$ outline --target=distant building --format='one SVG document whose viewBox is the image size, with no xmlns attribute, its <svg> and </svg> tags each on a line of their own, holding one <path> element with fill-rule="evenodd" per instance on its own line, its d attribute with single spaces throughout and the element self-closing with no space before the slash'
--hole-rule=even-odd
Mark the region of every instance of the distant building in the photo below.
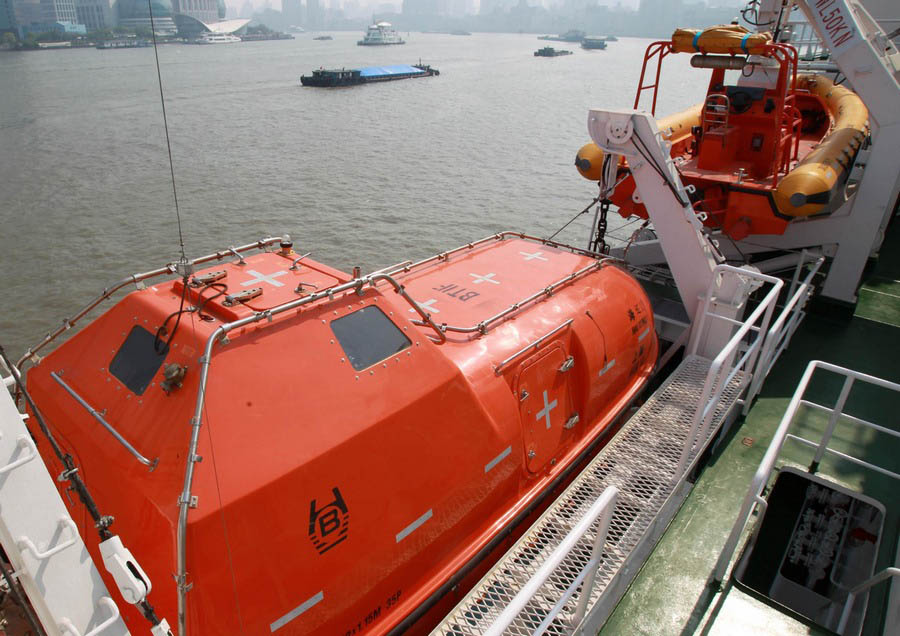
<svg viewBox="0 0 900 636">
<path fill-rule="evenodd" d="M 307 27 L 314 30 L 322 28 L 324 14 L 323 7 L 320 7 L 318 0 L 307 0 Z"/>
<path fill-rule="evenodd" d="M 86 30 L 85 26 L 78 19 L 75 0 L 0 0 L 0 31 L 7 30 L 15 30 L 20 38 L 29 33 L 41 33 L 53 31 L 64 33 L 84 34 Z"/>
<path fill-rule="evenodd" d="M 41 6 L 40 0 L 11 0 L 13 7 L 15 21 L 20 38 L 24 36 L 23 26 L 27 25 L 40 23 L 44 21 L 43 14 L 43 10 Z"/>
<path fill-rule="evenodd" d="M 57 21 L 49 23 L 33 23 L 21 26 L 22 36 L 32 33 L 37 34 L 55 32 L 65 34 L 85 35 L 87 31 L 84 24 L 75 23 L 67 21 Z"/>
<path fill-rule="evenodd" d="M 186 14 L 176 13 L 173 18 L 177 28 L 177 32 L 179 36 L 191 39 L 196 38 L 205 33 L 228 34 L 234 34 L 239 32 L 245 28 L 251 19 L 241 18 L 225 20 L 213 20 L 209 22 L 204 22 Z"/>
<path fill-rule="evenodd" d="M 173 14 L 185 15 L 205 23 L 211 23 L 219 21 L 219 12 L 217 0 L 172 0 L 172 10 Z"/>
<path fill-rule="evenodd" d="M 13 0 L 0 0 L 0 33 L 9 32 L 17 34 L 18 32 L 16 17 L 13 4 Z"/>
<path fill-rule="evenodd" d="M 303 24 L 303 9 L 301 0 L 282 0 L 282 13 L 285 19 L 290 25 L 299 26 Z"/>
<path fill-rule="evenodd" d="M 78 23 L 77 13 L 75 0 L 41 0 L 42 22 L 50 24 L 57 22 L 65 22 L 74 24 Z"/>
<path fill-rule="evenodd" d="M 496 11 L 503 11 L 511 8 L 516 4 L 516 0 L 481 0 L 479 11 L 479 13 L 485 15 L 493 13 Z"/>
<path fill-rule="evenodd" d="M 118 0 L 116 4 L 118 11 L 118 25 L 133 28 L 151 28 L 151 7 L 152 9 L 152 24 L 157 34 L 174 34 L 176 30 L 172 17 L 172 4 L 170 0 L 152 0 L 148 6 L 148 0 Z"/>
<path fill-rule="evenodd" d="M 118 25 L 118 19 L 117 12 L 114 6 L 115 0 L 76 0 L 76 9 L 78 21 L 86 26 L 88 31 L 111 29 Z"/>
</svg>

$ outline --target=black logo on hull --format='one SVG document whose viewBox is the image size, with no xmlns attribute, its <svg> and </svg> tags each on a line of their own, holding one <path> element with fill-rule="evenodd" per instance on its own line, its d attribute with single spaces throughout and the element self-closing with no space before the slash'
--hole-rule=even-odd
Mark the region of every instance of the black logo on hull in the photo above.
<svg viewBox="0 0 900 636">
<path fill-rule="evenodd" d="M 345 540 L 348 536 L 349 514 L 347 506 L 338 488 L 334 487 L 332 491 L 335 500 L 318 508 L 316 506 L 316 499 L 311 500 L 310 507 L 309 528 L 308 533 L 311 540 L 319 554 L 323 554 Z"/>
</svg>

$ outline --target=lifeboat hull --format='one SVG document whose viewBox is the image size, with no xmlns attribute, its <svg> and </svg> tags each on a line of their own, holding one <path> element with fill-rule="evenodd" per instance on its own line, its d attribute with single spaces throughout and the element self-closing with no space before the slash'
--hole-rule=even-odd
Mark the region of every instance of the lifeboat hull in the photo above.
<svg viewBox="0 0 900 636">
<path fill-rule="evenodd" d="M 187 633 L 381 634 L 399 626 L 425 631 L 474 578 L 558 489 L 644 387 L 654 367 L 658 348 L 649 301 L 636 281 L 619 267 L 565 247 L 502 236 L 395 274 L 404 291 L 447 328 L 443 342 L 389 283 L 372 284 L 236 330 L 213 348 L 198 453 L 187 532 Z M 198 389 L 198 361 L 207 340 L 220 325 L 350 280 L 350 276 L 305 258 L 292 271 L 293 252 L 248 256 L 244 265 L 223 263 L 195 275 L 218 275 L 216 286 L 171 281 L 133 292 L 29 371 L 29 386 L 41 411 L 76 459 L 102 512 L 116 516 L 114 527 L 154 582 L 150 600 L 171 623 L 176 615 L 176 522 L 192 415 Z M 137 462 L 56 384 L 49 373 L 54 370 L 146 456 L 160 459 L 152 472 Z M 164 372 L 174 363 L 188 370 L 178 386 L 165 385 Z M 75 517 L 96 559 L 97 547 L 84 514 Z M 155 336 L 168 346 L 160 360 L 148 360 Z M 183 314 L 179 328 L 166 318 L 183 306 L 203 309 Z M 130 628 L 139 631 L 142 618 L 125 608 Z M 258 289 L 263 291 L 245 302 L 228 299 Z"/>
</svg>

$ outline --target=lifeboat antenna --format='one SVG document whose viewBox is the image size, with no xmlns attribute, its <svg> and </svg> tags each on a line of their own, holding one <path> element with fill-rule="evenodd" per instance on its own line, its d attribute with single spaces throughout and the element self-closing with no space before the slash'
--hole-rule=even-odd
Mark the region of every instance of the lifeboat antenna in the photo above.
<svg viewBox="0 0 900 636">
<path fill-rule="evenodd" d="M 162 85 L 154 18 L 152 6 L 152 0 L 147 0 L 151 25 L 151 30 L 160 98 L 165 134 L 170 172 L 177 223 L 181 258 L 180 263 L 182 276 L 186 277 L 190 275 L 188 268 L 188 261 L 186 256 L 178 200 L 171 146 L 164 97 L 163 85 Z"/>
</svg>

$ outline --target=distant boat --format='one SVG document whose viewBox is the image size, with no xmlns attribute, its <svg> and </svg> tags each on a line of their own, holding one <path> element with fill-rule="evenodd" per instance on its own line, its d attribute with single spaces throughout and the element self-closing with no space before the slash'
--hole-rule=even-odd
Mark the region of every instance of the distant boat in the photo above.
<svg viewBox="0 0 900 636">
<path fill-rule="evenodd" d="M 133 48 L 139 48 L 148 47 L 152 45 L 150 41 L 142 39 L 128 38 L 119 38 L 121 39 L 108 40 L 97 44 L 96 49 L 110 49 Z"/>
<path fill-rule="evenodd" d="M 449 33 L 452 35 L 464 36 L 468 36 L 473 35 L 469 32 L 464 30 L 454 30 Z"/>
<path fill-rule="evenodd" d="M 585 49 L 591 49 L 602 50 L 607 48 L 607 42 L 606 38 L 600 37 L 585 37 L 581 42 L 581 47 Z"/>
<path fill-rule="evenodd" d="M 320 35 L 322 36 L 317 36 L 313 38 L 313 40 L 324 41 L 334 40 L 333 39 L 333 37 L 329 35 Z"/>
<path fill-rule="evenodd" d="M 560 56 L 571 55 L 572 51 L 567 50 L 555 49 L 552 47 L 548 46 L 540 49 L 534 52 L 534 56 L 541 57 L 555 57 Z"/>
<path fill-rule="evenodd" d="M 292 33 L 305 33 L 306 31 L 302 26 L 294 25 L 290 25 L 287 30 Z"/>
<path fill-rule="evenodd" d="M 240 37 L 230 34 L 206 32 L 200 35 L 193 43 L 203 45 L 233 43 L 240 42 L 242 41 Z"/>
<path fill-rule="evenodd" d="M 614 42 L 618 41 L 618 38 L 616 36 L 612 35 L 608 35 L 604 37 L 607 42 Z"/>
<path fill-rule="evenodd" d="M 360 69 L 322 69 L 314 70 L 310 76 L 301 76 L 301 82 L 302 86 L 327 87 L 337 87 L 423 77 L 436 76 L 440 74 L 438 70 L 428 65 L 419 63 L 414 65 L 399 65 L 368 67 Z"/>
<path fill-rule="evenodd" d="M 581 42 L 587 34 L 583 31 L 573 29 L 557 36 L 546 35 L 537 37 L 541 40 L 569 42 Z"/>
<path fill-rule="evenodd" d="M 368 45 L 366 46 L 405 44 L 405 42 L 400 36 L 392 27 L 390 23 L 386 22 L 379 22 L 369 27 L 363 40 L 358 41 L 357 45 Z"/>
</svg>

